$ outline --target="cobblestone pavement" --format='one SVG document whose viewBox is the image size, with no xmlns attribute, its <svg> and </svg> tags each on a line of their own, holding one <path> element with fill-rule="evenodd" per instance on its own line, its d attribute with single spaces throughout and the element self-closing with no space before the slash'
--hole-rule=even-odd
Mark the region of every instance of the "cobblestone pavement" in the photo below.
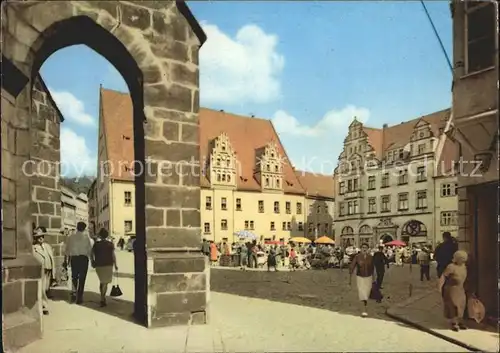
<svg viewBox="0 0 500 353">
<path fill-rule="evenodd" d="M 130 322 L 132 307 L 134 282 L 126 272 L 120 282 L 125 296 L 118 299 L 111 299 L 107 308 L 99 308 L 97 291 L 98 285 L 96 275 L 92 269 L 89 274 L 85 302 L 82 306 L 69 304 L 64 300 L 50 301 L 51 315 L 44 318 L 44 338 L 22 349 L 19 353 L 88 353 L 185 352 L 329 352 L 340 351 L 361 352 L 365 351 L 422 352 L 463 352 L 467 350 L 428 334 L 393 321 L 377 319 L 386 303 L 378 306 L 374 315 L 368 318 L 361 318 L 358 311 L 345 307 L 355 306 L 355 289 L 346 286 L 347 274 L 338 270 L 274 273 L 213 269 L 212 274 L 214 291 L 211 295 L 210 310 L 210 323 L 206 325 L 147 329 Z M 391 269 L 388 274 L 387 291 L 397 289 L 396 276 L 406 279 L 405 269 Z M 125 253 L 119 253 L 119 271 L 131 270 L 132 257 Z M 233 293 L 241 295 L 220 293 L 221 290 Z M 404 293 L 404 283 L 399 288 Z M 339 299 L 337 293 L 341 293 L 343 300 Z"/>
<path fill-rule="evenodd" d="M 357 295 L 355 277 L 352 278 L 352 286 L 349 285 L 349 279 L 348 270 L 333 269 L 323 270 L 310 270 L 291 272 L 246 271 L 228 270 L 221 268 L 214 268 L 211 275 L 211 290 L 216 292 L 227 293 L 238 295 L 307 306 L 334 311 L 340 313 L 359 315 L 361 310 Z M 430 281 L 421 282 L 419 276 L 419 267 L 406 265 L 402 267 L 392 266 L 386 272 L 382 291 L 384 296 L 382 303 L 369 302 L 369 316 L 391 321 L 385 314 L 386 309 L 393 305 L 409 298 L 411 292 L 412 296 L 417 296 L 436 287 L 437 282 L 435 278 Z"/>
</svg>

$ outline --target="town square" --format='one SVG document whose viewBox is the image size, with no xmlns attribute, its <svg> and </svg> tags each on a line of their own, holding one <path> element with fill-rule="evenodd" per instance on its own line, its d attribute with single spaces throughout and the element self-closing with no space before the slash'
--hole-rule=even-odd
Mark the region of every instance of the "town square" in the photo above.
<svg viewBox="0 0 500 353">
<path fill-rule="evenodd" d="M 433 352 L 498 351 L 499 238 L 498 227 L 498 42 L 496 1 L 383 2 L 63 1 L 2 2 L 2 343 L 4 352 L 277 352 L 390 351 Z"/>
</svg>

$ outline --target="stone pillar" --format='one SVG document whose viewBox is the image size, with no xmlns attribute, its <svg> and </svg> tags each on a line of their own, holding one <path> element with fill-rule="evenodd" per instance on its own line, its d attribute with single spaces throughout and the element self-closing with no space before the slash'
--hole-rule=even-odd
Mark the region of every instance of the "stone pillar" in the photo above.
<svg viewBox="0 0 500 353">
<path fill-rule="evenodd" d="M 53 100 L 41 77 L 37 76 L 34 82 L 32 93 L 31 136 L 30 157 L 34 168 L 31 172 L 31 195 L 32 219 L 36 226 L 47 227 L 48 233 L 45 239 L 53 248 L 56 268 L 55 272 L 57 281 L 61 284 L 66 284 L 60 281 L 61 270 L 64 259 L 63 250 L 65 235 L 61 234 L 61 195 L 59 183 L 60 173 L 60 123 L 63 119 L 62 115 Z"/>
<path fill-rule="evenodd" d="M 2 84 L 1 98 L 2 170 L 2 297 L 3 331 L 3 351 L 10 351 L 27 344 L 41 337 L 42 333 L 41 318 L 41 304 L 39 288 L 41 273 L 41 267 L 37 260 L 32 256 L 29 178 L 24 175 L 22 166 L 28 161 L 30 137 L 29 130 L 30 124 L 28 104 L 29 100 L 25 91 L 16 100 Z"/>
</svg>

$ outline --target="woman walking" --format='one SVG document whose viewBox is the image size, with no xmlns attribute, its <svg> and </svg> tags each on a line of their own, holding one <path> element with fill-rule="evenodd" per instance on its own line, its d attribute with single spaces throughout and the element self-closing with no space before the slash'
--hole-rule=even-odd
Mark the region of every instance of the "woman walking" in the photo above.
<svg viewBox="0 0 500 353">
<path fill-rule="evenodd" d="M 216 263 L 218 258 L 218 251 L 217 247 L 213 241 L 210 241 L 210 258 L 211 264 L 213 267 Z"/>
<path fill-rule="evenodd" d="M 364 303 L 364 309 L 362 313 L 362 317 L 367 317 L 367 305 L 370 294 L 372 287 L 372 283 L 374 282 L 375 278 L 373 258 L 368 252 L 370 246 L 366 243 L 361 244 L 361 251 L 354 258 L 350 266 L 350 282 L 351 284 L 352 274 L 356 269 L 356 280 L 359 300 Z"/>
<path fill-rule="evenodd" d="M 109 234 L 106 229 L 101 229 L 98 233 L 100 240 L 93 245 L 91 258 L 92 264 L 96 271 L 100 282 L 101 307 L 107 306 L 106 299 L 106 295 L 108 287 L 108 284 L 112 282 L 113 274 L 113 266 L 116 272 L 118 269 L 116 259 L 114 244 L 107 239 Z"/>
<path fill-rule="evenodd" d="M 463 322 L 463 318 L 466 305 L 466 296 L 464 288 L 464 283 L 467 277 L 467 269 L 466 264 L 468 257 L 467 252 L 459 250 L 454 253 L 452 263 L 447 266 L 440 278 L 440 284 L 443 301 L 445 319 L 448 319 L 452 330 L 456 332 L 458 331 L 467 329 Z"/>
</svg>

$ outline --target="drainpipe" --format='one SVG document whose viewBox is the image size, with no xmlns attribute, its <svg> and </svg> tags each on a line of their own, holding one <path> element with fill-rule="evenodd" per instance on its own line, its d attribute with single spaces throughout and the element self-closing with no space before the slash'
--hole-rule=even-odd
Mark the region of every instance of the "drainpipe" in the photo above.
<svg viewBox="0 0 500 353">
<path fill-rule="evenodd" d="M 475 283 L 476 295 L 478 295 L 479 287 L 479 275 L 478 242 L 478 234 L 479 226 L 478 217 L 479 213 L 478 206 L 478 197 L 476 193 L 474 196 L 474 200 L 473 223 L 473 229 L 474 247 L 473 252 L 474 250 L 475 266 Z"/>
</svg>

